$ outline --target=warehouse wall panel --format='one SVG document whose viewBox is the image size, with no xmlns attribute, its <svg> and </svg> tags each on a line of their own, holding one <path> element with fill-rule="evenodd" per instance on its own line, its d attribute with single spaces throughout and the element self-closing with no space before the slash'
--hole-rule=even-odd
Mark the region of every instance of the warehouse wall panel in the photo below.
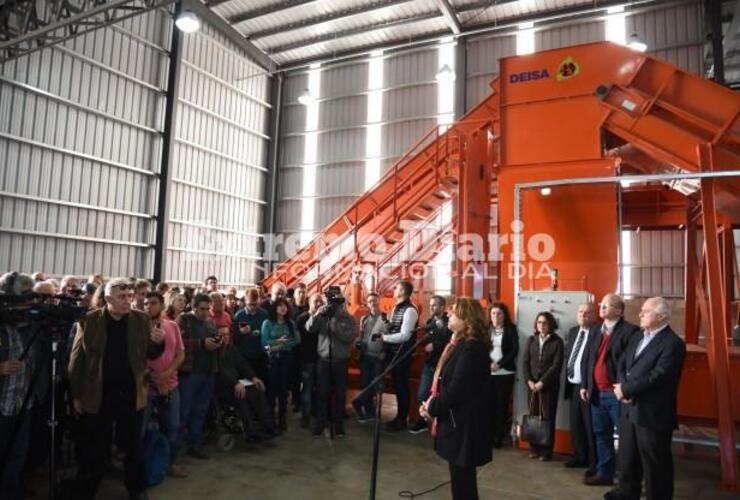
<svg viewBox="0 0 740 500">
<path fill-rule="evenodd" d="M 102 273 L 111 276 L 150 276 L 152 271 L 156 204 L 157 176 L 161 154 L 161 136 L 168 57 L 167 52 L 172 28 L 170 19 L 162 11 L 154 11 L 110 27 L 97 30 L 9 62 L 0 67 L 0 162 L 4 166 L 0 175 L 0 268 L 30 272 L 42 270 L 52 275 Z"/>
<path fill-rule="evenodd" d="M 206 275 L 216 274 L 224 284 L 244 285 L 254 283 L 258 280 L 259 242 L 263 228 L 267 156 L 269 144 L 269 118 L 271 111 L 269 88 L 270 77 L 239 48 L 209 26 L 204 26 L 200 31 L 184 36 L 183 58 L 175 132 L 176 142 L 173 161 L 166 275 L 167 281 L 186 283 L 202 282 Z"/>
<path fill-rule="evenodd" d="M 499 59 L 516 54 L 516 36 L 500 36 L 486 38 L 469 40 L 467 44 L 466 110 L 470 110 L 491 93 L 490 82 L 499 75 Z"/>
<path fill-rule="evenodd" d="M 649 297 L 659 295 L 669 298 L 682 298 L 684 294 L 684 280 L 685 258 L 684 254 L 685 238 L 685 231 L 644 231 L 629 231 L 629 245 L 624 248 L 626 256 L 626 263 L 623 267 L 623 276 L 625 276 L 625 291 L 627 295 L 635 297 Z"/>
<path fill-rule="evenodd" d="M 628 16 L 626 21 L 627 35 L 635 33 L 648 44 L 648 54 L 675 65 L 687 71 L 701 75 L 705 74 L 704 67 L 704 9 L 700 3 L 685 4 L 668 6 L 632 16 Z"/>
<path fill-rule="evenodd" d="M 554 27 L 541 30 L 535 33 L 535 49 L 538 51 L 547 50 L 605 40 L 605 23 L 602 21 L 592 21 L 594 22 L 568 23 L 567 25 Z"/>
</svg>

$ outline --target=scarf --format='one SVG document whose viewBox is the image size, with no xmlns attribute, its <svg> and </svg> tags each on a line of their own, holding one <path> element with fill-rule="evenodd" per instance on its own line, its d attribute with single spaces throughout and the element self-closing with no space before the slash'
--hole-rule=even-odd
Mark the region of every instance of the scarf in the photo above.
<svg viewBox="0 0 740 500">
<path fill-rule="evenodd" d="M 439 383 L 442 377 L 440 377 L 442 369 L 460 341 L 460 337 L 453 335 L 450 341 L 445 348 L 439 360 L 436 368 L 430 396 L 429 401 L 439 394 Z M 434 417 L 432 422 L 431 431 L 432 438 L 437 436 L 438 418 Z"/>
</svg>

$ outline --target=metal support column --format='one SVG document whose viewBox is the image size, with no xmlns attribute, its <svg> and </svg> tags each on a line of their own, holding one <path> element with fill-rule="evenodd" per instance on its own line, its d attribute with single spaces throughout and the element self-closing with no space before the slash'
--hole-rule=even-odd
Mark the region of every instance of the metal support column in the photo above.
<svg viewBox="0 0 740 500">
<path fill-rule="evenodd" d="M 707 0 L 706 5 L 707 15 L 710 25 L 712 48 L 712 56 L 714 72 L 714 82 L 724 85 L 725 81 L 723 36 L 722 29 L 722 0 Z"/>
<path fill-rule="evenodd" d="M 709 329 L 707 343 L 707 350 L 710 372 L 714 382 L 717 406 L 721 466 L 722 476 L 721 483 L 723 488 L 734 489 L 740 488 L 740 478 L 738 474 L 738 461 L 735 449 L 736 432 L 732 409 L 732 391 L 730 375 L 730 363 L 727 342 L 729 337 L 723 304 L 724 290 L 722 278 L 715 197 L 715 179 L 705 177 L 701 182 L 702 218 L 704 237 L 705 261 L 708 302 L 708 316 Z M 700 144 L 698 154 L 699 164 L 703 172 L 713 171 L 712 146 Z"/>
<path fill-rule="evenodd" d="M 687 211 L 687 222 L 685 236 L 685 268 L 684 283 L 685 305 L 685 317 L 684 328 L 685 340 L 687 344 L 698 344 L 699 328 L 697 322 L 697 295 L 696 291 L 697 269 L 697 254 L 696 250 L 697 240 L 697 226 L 696 221 L 693 216 L 695 205 L 690 202 Z"/>
<path fill-rule="evenodd" d="M 169 220 L 169 194 L 171 187 L 170 168 L 174 152 L 175 142 L 174 138 L 181 66 L 183 33 L 173 25 L 168 72 L 162 148 L 157 205 L 157 218 L 155 242 L 153 280 L 157 284 L 165 279 L 166 273 L 167 244 Z M 182 5 L 179 1 L 175 7 L 175 20 L 182 10 Z"/>
<path fill-rule="evenodd" d="M 272 140 L 271 138 L 269 157 L 269 170 L 267 184 L 269 190 L 263 226 L 266 232 L 263 237 L 264 248 L 262 253 L 265 257 L 263 264 L 264 277 L 271 273 L 273 265 L 277 258 L 273 253 L 277 218 L 278 183 L 279 177 L 280 138 L 282 103 L 282 97 L 284 82 L 283 74 L 279 73 L 273 76 L 271 84 L 271 94 L 272 110 L 270 128 Z"/>
<path fill-rule="evenodd" d="M 466 113 L 467 99 L 467 84 L 466 80 L 467 70 L 467 38 L 462 36 L 457 39 L 457 43 L 455 47 L 455 62 L 454 105 L 454 113 L 455 121 L 459 119 Z"/>
</svg>

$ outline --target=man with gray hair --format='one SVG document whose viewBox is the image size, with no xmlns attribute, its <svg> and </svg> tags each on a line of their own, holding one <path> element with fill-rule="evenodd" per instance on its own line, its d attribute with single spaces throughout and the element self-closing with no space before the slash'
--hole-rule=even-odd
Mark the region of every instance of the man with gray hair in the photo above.
<svg viewBox="0 0 740 500">
<path fill-rule="evenodd" d="M 643 333 L 632 339 L 619 366 L 619 381 L 614 386 L 614 393 L 622 405 L 623 420 L 619 440 L 619 488 L 606 493 L 605 498 L 611 500 L 639 500 L 641 493 L 641 484 L 644 476 L 647 499 L 673 499 L 673 463 L 671 450 L 672 432 L 678 427 L 677 408 L 677 391 L 686 351 L 685 343 L 669 326 L 671 308 L 663 297 L 654 297 L 646 300 L 640 312 L 640 327 Z"/>
<path fill-rule="evenodd" d="M 146 480 L 140 436 L 143 412 L 147 404 L 148 383 L 146 376 L 148 372 L 147 360 L 159 358 L 164 348 L 164 331 L 151 325 L 149 317 L 144 313 L 131 308 L 133 291 L 128 280 L 115 278 L 105 285 L 105 306 L 90 312 L 78 322 L 69 363 L 69 377 L 74 410 L 80 417 L 81 426 L 79 484 L 84 491 L 79 492 L 79 498 L 90 499 L 94 498 L 104 473 L 105 457 L 111 445 L 111 430 L 114 423 L 125 457 L 125 482 L 130 498 L 146 498 Z"/>
</svg>

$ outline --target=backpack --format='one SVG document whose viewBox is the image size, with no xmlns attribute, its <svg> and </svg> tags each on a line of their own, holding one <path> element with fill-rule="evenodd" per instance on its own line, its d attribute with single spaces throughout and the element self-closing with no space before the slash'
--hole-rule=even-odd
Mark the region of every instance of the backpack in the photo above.
<svg viewBox="0 0 740 500">
<path fill-rule="evenodd" d="M 166 475 L 170 465 L 170 449 L 169 442 L 165 436 L 160 431 L 153 429 L 147 429 L 143 442 L 143 455 L 146 472 L 146 476 L 147 486 L 154 486 L 162 482 Z"/>
</svg>

